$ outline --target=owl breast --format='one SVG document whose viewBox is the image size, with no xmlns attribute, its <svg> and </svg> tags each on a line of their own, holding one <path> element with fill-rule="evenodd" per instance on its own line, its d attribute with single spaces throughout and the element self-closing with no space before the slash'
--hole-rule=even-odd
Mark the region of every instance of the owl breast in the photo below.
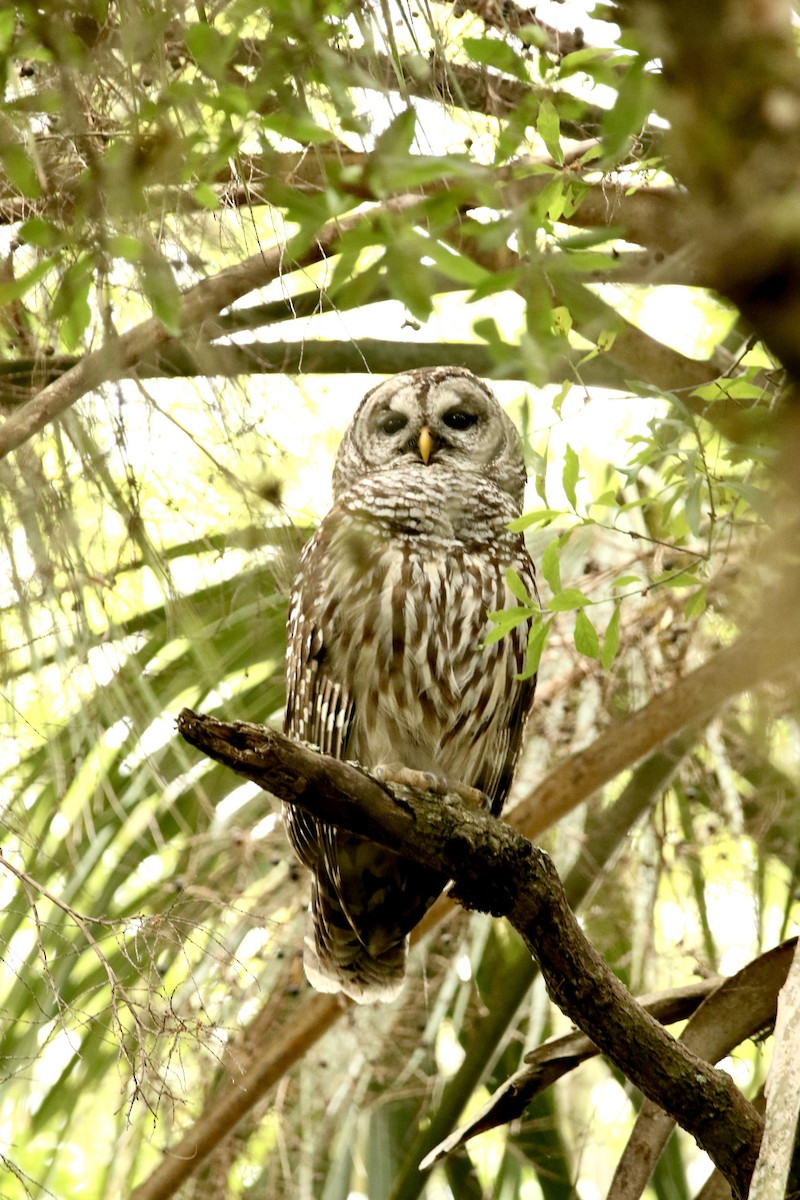
<svg viewBox="0 0 800 1200">
<path fill-rule="evenodd" d="M 367 766 L 390 762 L 445 775 L 492 793 L 507 750 L 508 729 L 520 686 L 516 679 L 524 664 L 526 626 L 488 647 L 481 644 L 492 626 L 488 614 L 516 603 L 506 588 L 505 569 L 512 566 L 525 577 L 530 567 L 518 537 L 507 533 L 508 504 L 499 493 L 487 503 L 485 486 L 481 512 L 470 510 L 470 490 L 448 473 L 415 470 L 397 488 L 376 490 L 368 481 L 353 490 L 327 517 L 323 551 L 328 586 L 311 619 L 321 635 L 319 670 L 340 682 L 352 703 L 352 718 L 341 752 Z M 498 552 L 489 558 L 485 547 L 490 536 Z"/>
</svg>

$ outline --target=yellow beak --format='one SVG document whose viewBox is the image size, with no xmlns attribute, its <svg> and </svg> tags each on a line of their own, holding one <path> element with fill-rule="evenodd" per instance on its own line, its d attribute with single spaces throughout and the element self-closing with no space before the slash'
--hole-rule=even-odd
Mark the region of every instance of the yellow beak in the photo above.
<svg viewBox="0 0 800 1200">
<path fill-rule="evenodd" d="M 419 452 L 424 464 L 427 465 L 434 446 L 434 440 L 427 426 L 423 426 L 420 431 L 418 441 Z"/>
</svg>

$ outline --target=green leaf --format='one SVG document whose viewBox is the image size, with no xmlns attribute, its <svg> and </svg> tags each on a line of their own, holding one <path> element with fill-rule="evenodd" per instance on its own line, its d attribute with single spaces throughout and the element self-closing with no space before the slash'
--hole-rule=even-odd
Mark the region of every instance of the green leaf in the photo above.
<svg viewBox="0 0 800 1200">
<path fill-rule="evenodd" d="M 68 350 L 75 349 L 80 343 L 91 317 L 91 313 L 88 299 L 93 278 L 93 264 L 89 256 L 83 256 L 66 269 L 54 298 L 51 313 L 53 318 L 60 321 L 61 335 Z"/>
<path fill-rule="evenodd" d="M 683 609 L 685 619 L 694 619 L 701 615 L 705 610 L 707 603 L 708 585 L 704 584 L 685 601 Z"/>
<path fill-rule="evenodd" d="M 528 591 L 518 573 L 513 568 L 507 568 L 505 572 L 506 585 L 514 597 L 523 605 L 529 608 L 531 607 L 531 598 Z"/>
<path fill-rule="evenodd" d="M 396 116 L 389 125 L 376 139 L 373 150 L 373 157 L 378 159 L 385 158 L 400 157 L 405 158 L 408 154 L 414 140 L 416 129 L 416 113 L 412 107 L 408 107 Z"/>
<path fill-rule="evenodd" d="M 558 112 L 554 104 L 549 98 L 544 98 L 540 104 L 537 122 L 537 131 L 542 139 L 548 152 L 556 163 L 563 164 L 563 153 L 560 141 L 560 122 Z"/>
<path fill-rule="evenodd" d="M 141 277 L 145 294 L 154 314 L 171 336 L 179 336 L 182 331 L 180 317 L 181 295 L 171 267 L 163 256 L 152 248 L 145 247 L 143 257 Z"/>
<path fill-rule="evenodd" d="M 566 611 L 584 607 L 592 602 L 577 588 L 572 587 L 564 589 L 557 594 L 553 596 L 547 604 L 548 609 L 555 612 Z"/>
<path fill-rule="evenodd" d="M 201 182 L 195 186 L 193 193 L 195 201 L 203 207 L 211 211 L 218 209 L 220 206 L 220 199 L 214 188 L 209 183 Z"/>
<path fill-rule="evenodd" d="M 388 242 L 384 256 L 385 278 L 393 296 L 398 300 L 417 318 L 422 321 L 426 320 L 432 311 L 434 291 L 430 281 L 430 272 L 421 261 L 428 251 L 423 239 L 413 231 L 406 230 L 398 233 L 394 240 Z"/>
<path fill-rule="evenodd" d="M 654 80 L 647 71 L 645 58 L 641 58 L 629 67 L 622 76 L 615 104 L 608 112 L 603 121 L 603 143 L 606 154 L 615 155 L 629 144 L 629 139 L 638 134 L 645 123 L 653 105 Z"/>
<path fill-rule="evenodd" d="M 594 506 L 603 507 L 617 507 L 617 493 L 612 490 L 607 490 L 591 501 L 590 508 Z"/>
<path fill-rule="evenodd" d="M 141 238 L 128 234 L 120 233 L 110 237 L 107 244 L 108 250 L 113 257 L 122 259 L 130 263 L 137 264 L 141 262 L 144 254 L 144 243 Z"/>
<path fill-rule="evenodd" d="M 205 22 L 187 23 L 185 36 L 186 44 L 193 59 L 208 75 L 215 79 L 220 79 L 224 77 L 229 60 L 238 42 L 238 38 L 231 34 L 223 35 L 215 28 Z"/>
<path fill-rule="evenodd" d="M 614 611 L 604 634 L 602 656 L 602 665 L 606 671 L 610 670 L 617 653 L 620 637 L 620 619 L 621 607 L 619 603 L 615 605 Z"/>
<path fill-rule="evenodd" d="M 576 495 L 576 486 L 580 473 L 578 454 L 568 444 L 565 449 L 564 467 L 562 474 L 562 486 L 571 506 L 575 511 L 577 506 Z"/>
<path fill-rule="evenodd" d="M 535 524 L 541 524 L 545 526 L 551 523 L 556 518 L 564 515 L 564 511 L 547 508 L 543 508 L 525 514 L 509 523 L 508 529 L 514 532 L 521 532 Z"/>
<path fill-rule="evenodd" d="M 591 658 L 599 660 L 600 656 L 600 647 L 598 635 L 592 623 L 584 610 L 580 609 L 576 616 L 574 632 L 574 644 L 579 653 Z"/>
<path fill-rule="evenodd" d="M 564 306 L 557 306 L 552 309 L 551 316 L 553 331 L 560 336 L 564 336 L 568 335 L 572 328 L 572 318 L 569 309 Z M 563 396 L 561 402 L 563 404 Z"/>
<path fill-rule="evenodd" d="M 516 606 L 511 608 L 499 610 L 487 614 L 489 619 L 496 625 L 484 638 L 482 645 L 486 646 L 498 641 L 517 625 L 531 617 L 531 607 Z"/>
<path fill-rule="evenodd" d="M 524 670 L 518 674 L 517 679 L 524 680 L 531 678 L 537 671 L 543 649 L 546 643 L 553 618 L 546 621 L 539 619 L 535 622 L 530 631 L 526 651 L 526 660 Z"/>
<path fill-rule="evenodd" d="M 443 273 L 455 281 L 469 287 L 477 287 L 487 278 L 488 272 L 471 258 L 453 251 L 431 238 L 427 242 L 426 248 L 427 254 L 436 264 Z"/>
<path fill-rule="evenodd" d="M 474 290 L 470 297 L 470 302 L 474 302 L 491 295 L 514 291 L 519 282 L 520 274 L 520 269 L 515 267 L 506 271 L 493 272 L 485 277 L 483 281 Z"/>
<path fill-rule="evenodd" d="M 696 478 L 687 492 L 684 509 L 686 520 L 690 530 L 696 537 L 700 537 L 702 516 L 702 497 L 704 481 L 700 478 Z"/>
<path fill-rule="evenodd" d="M 319 125 L 309 116 L 304 114 L 272 113 L 261 117 L 262 124 L 267 128 L 283 137 L 290 139 L 304 145 L 321 145 L 332 141 L 336 137 L 331 130 Z"/>
<path fill-rule="evenodd" d="M 12 186 L 23 195 L 31 199 L 37 199 L 41 197 L 41 189 L 33 162 L 28 152 L 24 146 L 17 144 L 7 144 L 0 151 L 0 161 L 7 177 Z"/>
<path fill-rule="evenodd" d="M 617 334 L 615 330 L 606 329 L 600 332 L 596 339 L 598 351 L 604 353 L 611 350 L 616 339 Z"/>
<path fill-rule="evenodd" d="M 27 272 L 21 276 L 12 280 L 0 279 L 0 305 L 7 304 L 21 297 L 47 274 L 55 264 L 58 258 L 51 258 L 40 261 Z"/>
<path fill-rule="evenodd" d="M 517 150 L 521 143 L 526 139 L 528 128 L 535 125 L 538 112 L 540 106 L 538 97 L 534 94 L 522 97 L 520 103 L 516 105 L 501 129 L 495 147 L 495 164 L 499 164 L 508 160 Z"/>
<path fill-rule="evenodd" d="M 468 56 L 475 62 L 484 66 L 489 66 L 526 82 L 530 82 L 530 76 L 526 62 L 506 41 L 491 37 L 472 38 L 464 37 L 461 44 Z"/>
<path fill-rule="evenodd" d="M 561 544 L 559 538 L 555 538 L 548 544 L 541 558 L 541 571 L 553 594 L 559 593 L 562 589 L 560 573 L 559 554 Z"/>
<path fill-rule="evenodd" d="M 21 241 L 41 249 L 54 249 L 60 247 L 66 240 L 66 236 L 63 230 L 49 222 L 39 217 L 32 217 L 21 224 L 18 231 L 18 235 Z"/>
<path fill-rule="evenodd" d="M 552 407 L 556 416 L 560 418 L 563 404 L 565 400 L 572 390 L 572 382 L 569 380 L 564 380 L 559 390 L 554 396 L 552 400 Z M 571 322 L 571 314 L 570 316 L 570 324 Z"/>
<path fill-rule="evenodd" d="M 666 584 L 674 588 L 690 587 L 695 585 L 699 582 L 695 571 L 690 568 L 678 571 L 670 570 L 659 573 L 653 578 L 653 585 Z"/>
</svg>

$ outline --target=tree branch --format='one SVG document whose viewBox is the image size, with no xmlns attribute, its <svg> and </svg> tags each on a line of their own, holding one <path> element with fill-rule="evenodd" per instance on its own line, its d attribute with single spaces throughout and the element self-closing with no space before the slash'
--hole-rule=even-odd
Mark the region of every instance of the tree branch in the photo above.
<svg viewBox="0 0 800 1200">
<path fill-rule="evenodd" d="M 126 333 L 109 339 L 100 349 L 85 356 L 61 377 L 49 385 L 0 426 L 0 459 L 22 444 L 84 395 L 107 381 L 124 376 L 149 353 L 155 352 L 172 339 L 163 322 L 153 317 L 141 323 Z M 264 287 L 290 265 L 292 269 L 320 261 L 331 253 L 342 234 L 374 219 L 374 211 L 365 214 L 357 212 L 329 222 L 320 229 L 309 246 L 294 253 L 291 245 L 280 244 L 258 253 L 189 288 L 182 296 L 175 320 L 182 330 L 191 330 L 256 288 Z M 382 212 L 398 213 L 420 204 L 417 196 L 400 196 L 382 205 Z"/>
<path fill-rule="evenodd" d="M 691 1133 L 725 1175 L 737 1196 L 744 1197 L 758 1152 L 762 1122 L 729 1078 L 678 1044 L 657 1021 L 639 1007 L 585 937 L 566 900 L 560 880 L 548 856 L 504 823 L 485 813 L 470 811 L 452 797 L 419 795 L 406 788 L 389 791 L 354 765 L 324 756 L 269 729 L 244 723 L 229 724 L 183 710 L 178 719 L 178 730 L 189 743 L 288 802 L 302 806 L 319 818 L 340 826 L 453 878 L 456 897 L 465 906 L 508 918 L 521 935 L 539 965 L 553 1000 L 641 1090 Z"/>
<path fill-rule="evenodd" d="M 651 54 L 662 61 L 663 109 L 672 126 L 666 140 L 672 171 L 689 187 L 692 222 L 699 231 L 703 272 L 723 295 L 730 297 L 795 380 L 800 380 L 800 204 L 797 164 L 800 157 L 800 63 L 790 4 L 780 0 L 746 4 L 728 0 L 709 5 L 687 0 L 628 0 L 626 6 Z"/>
<path fill-rule="evenodd" d="M 108 378 L 174 378 L 211 377 L 234 378 L 242 375 L 370 373 L 391 374 L 412 368 L 446 365 L 465 366 L 483 377 L 497 379 L 526 378 L 518 347 L 507 343 L 505 356 L 497 352 L 502 348 L 478 342 L 437 342 L 380 338 L 299 340 L 218 345 L 188 338 L 157 344 L 124 370 L 118 366 Z M 0 364 L 0 404 L 19 407 L 18 417 L 45 394 L 44 390 L 30 401 L 31 386 L 44 381 L 47 392 L 76 371 L 86 359 L 56 356 L 41 361 L 29 359 Z M 586 386 L 631 391 L 625 372 L 610 354 L 602 354 L 584 363 L 585 350 L 572 350 L 565 354 L 553 355 L 548 364 L 548 382 L 560 383 L 569 378 Z M 716 379 L 718 373 L 705 363 L 684 359 L 662 346 L 649 370 L 647 345 L 638 364 L 640 375 L 666 390 L 682 366 L 694 367 L 694 386 Z M 6 428 L 0 425 L 0 445 Z"/>
</svg>

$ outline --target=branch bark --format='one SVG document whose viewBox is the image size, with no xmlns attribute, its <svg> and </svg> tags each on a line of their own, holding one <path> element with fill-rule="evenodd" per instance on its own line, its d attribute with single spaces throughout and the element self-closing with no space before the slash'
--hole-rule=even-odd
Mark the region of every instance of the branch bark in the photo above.
<svg viewBox="0 0 800 1200">
<path fill-rule="evenodd" d="M 455 895 L 464 906 L 507 917 L 520 934 L 539 965 L 553 1000 L 647 1096 L 655 1101 L 693 1135 L 730 1182 L 736 1196 L 745 1197 L 760 1144 L 762 1121 L 728 1077 L 677 1043 L 657 1020 L 640 1008 L 585 937 L 566 900 L 561 882 L 548 856 L 499 819 L 466 808 L 454 797 L 420 795 L 405 787 L 389 791 L 354 765 L 322 755 L 265 727 L 242 723 L 228 724 L 184 709 L 177 720 L 180 734 L 195 747 L 286 801 L 303 807 L 320 818 L 390 848 L 453 879 Z"/>
</svg>

